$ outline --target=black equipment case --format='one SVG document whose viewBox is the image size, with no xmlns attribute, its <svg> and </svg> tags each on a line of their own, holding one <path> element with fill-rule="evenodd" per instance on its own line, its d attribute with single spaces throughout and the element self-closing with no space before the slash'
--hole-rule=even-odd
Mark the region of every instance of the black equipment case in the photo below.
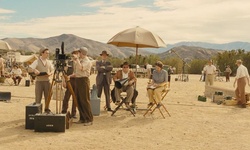
<svg viewBox="0 0 250 150">
<path fill-rule="evenodd" d="M 0 92 L 0 100 L 2 100 L 7 101 L 11 99 L 11 92 Z"/>
<path fill-rule="evenodd" d="M 36 113 L 41 113 L 42 111 L 42 103 L 38 104 L 34 103 L 32 103 L 26 106 L 25 124 L 25 129 L 34 129 L 34 117 Z"/>
<path fill-rule="evenodd" d="M 25 86 L 28 86 L 29 88 L 30 84 L 30 80 L 25 80 Z"/>
<path fill-rule="evenodd" d="M 45 113 L 43 114 L 36 114 L 35 117 L 35 122 L 34 120 L 35 128 L 35 132 L 65 132 L 66 122 L 66 114 L 49 114 Z"/>
</svg>

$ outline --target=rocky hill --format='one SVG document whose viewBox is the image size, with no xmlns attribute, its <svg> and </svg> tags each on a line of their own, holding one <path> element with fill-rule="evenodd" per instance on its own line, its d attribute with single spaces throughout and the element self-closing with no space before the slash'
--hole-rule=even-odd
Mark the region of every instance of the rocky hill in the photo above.
<svg viewBox="0 0 250 150">
<path fill-rule="evenodd" d="M 223 52 L 223 50 L 208 49 L 206 48 L 191 46 L 177 46 L 179 47 L 175 47 L 165 52 L 157 54 L 161 59 L 164 59 L 168 57 L 180 57 L 186 61 L 188 61 L 194 59 L 209 59 L 214 56 L 218 54 L 219 52 Z"/>
<path fill-rule="evenodd" d="M 175 47 L 183 46 L 187 46 L 200 47 L 210 49 L 230 50 L 245 49 L 243 50 L 250 51 L 250 44 L 249 42 L 245 42 L 237 41 L 239 42 L 234 42 L 219 44 L 212 43 L 200 42 L 181 42 L 173 44 L 167 44 L 167 47 L 165 48 L 160 48 L 156 50 L 151 48 L 144 49 L 150 52 L 161 53 L 162 53 Z"/>
<path fill-rule="evenodd" d="M 54 52 L 56 48 L 60 48 L 61 50 L 61 43 L 64 42 L 64 45 L 65 53 L 70 53 L 74 48 L 78 48 L 84 46 L 88 48 L 89 49 L 89 53 L 88 54 L 93 57 L 98 56 L 103 50 L 107 50 L 109 54 L 111 54 L 113 57 L 124 58 L 128 57 L 132 55 L 135 55 L 135 48 L 124 48 L 114 46 L 109 44 L 103 43 L 96 41 L 79 37 L 71 34 L 63 34 L 61 35 L 42 39 L 36 38 L 6 38 L 2 40 L 7 41 L 12 48 L 12 49 L 17 50 L 23 50 L 27 51 L 38 52 L 41 46 L 47 47 Z M 139 53 L 139 54 L 144 55 L 152 54 L 151 53 L 140 48 Z"/>
<path fill-rule="evenodd" d="M 38 52 L 41 46 L 49 47 L 53 54 L 56 48 L 61 48 L 61 43 L 64 42 L 65 53 L 70 53 L 74 48 L 78 48 L 84 46 L 89 49 L 89 55 L 93 57 L 98 56 L 102 50 L 107 50 L 113 57 L 124 58 L 128 57 L 135 54 L 135 48 L 118 47 L 108 44 L 88 39 L 83 38 L 70 34 L 63 34 L 61 35 L 42 39 L 36 38 L 6 38 L 2 40 L 8 42 L 12 49 L 17 50 L 23 50 L 27 51 Z M 164 60 L 166 57 L 177 57 L 175 53 L 170 53 L 171 50 L 173 50 L 182 58 L 186 60 L 190 60 L 196 58 L 204 59 L 208 59 L 215 55 L 222 50 L 218 50 L 209 48 L 205 48 L 194 46 L 177 46 L 170 49 L 165 49 L 165 51 L 161 53 L 156 53 L 161 49 L 154 49 L 154 53 L 146 51 L 146 49 L 142 48 L 139 49 L 139 54 L 144 56 L 152 54 L 157 55 Z"/>
</svg>

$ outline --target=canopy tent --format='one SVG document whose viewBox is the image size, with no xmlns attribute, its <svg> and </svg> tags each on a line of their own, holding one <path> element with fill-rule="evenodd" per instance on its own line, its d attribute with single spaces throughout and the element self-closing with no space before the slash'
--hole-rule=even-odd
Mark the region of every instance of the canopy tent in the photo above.
<svg viewBox="0 0 250 150">
<path fill-rule="evenodd" d="M 34 53 L 33 55 L 20 55 L 20 62 L 23 63 L 31 64 L 32 63 L 37 59 L 37 57 Z"/>
<path fill-rule="evenodd" d="M 11 50 L 11 48 L 8 43 L 2 40 L 0 40 L 0 49 L 5 50 Z"/>
</svg>

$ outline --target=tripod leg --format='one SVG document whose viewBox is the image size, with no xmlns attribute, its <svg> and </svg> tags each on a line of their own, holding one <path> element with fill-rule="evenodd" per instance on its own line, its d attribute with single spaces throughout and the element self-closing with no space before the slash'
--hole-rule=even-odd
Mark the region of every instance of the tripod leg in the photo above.
<svg viewBox="0 0 250 150">
<path fill-rule="evenodd" d="M 45 112 L 50 112 L 49 107 L 50 102 L 52 95 L 52 88 L 55 82 L 55 73 L 54 73 L 52 82 L 50 86 L 49 93 L 48 92 L 49 96 L 48 94 L 48 99 L 45 103 Z"/>
<path fill-rule="evenodd" d="M 56 85 L 56 114 L 58 114 L 58 92 L 59 94 L 58 87 L 59 87 L 57 83 Z"/>
<path fill-rule="evenodd" d="M 65 72 L 63 72 L 63 76 L 66 82 L 66 86 L 68 87 L 71 94 L 73 98 L 73 100 L 77 108 L 78 108 L 78 105 L 77 101 L 76 96 L 71 85 L 67 75 L 66 76 Z"/>
</svg>

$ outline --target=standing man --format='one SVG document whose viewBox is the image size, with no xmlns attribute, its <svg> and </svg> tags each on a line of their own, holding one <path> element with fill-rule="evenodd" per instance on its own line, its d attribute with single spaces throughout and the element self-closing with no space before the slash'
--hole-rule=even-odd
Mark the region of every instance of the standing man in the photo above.
<svg viewBox="0 0 250 150">
<path fill-rule="evenodd" d="M 100 97 L 101 97 L 102 93 L 102 89 L 104 88 L 104 91 L 106 102 L 107 111 L 112 111 L 110 104 L 110 92 L 111 76 L 111 72 L 113 68 L 113 67 L 109 61 L 107 59 L 109 55 L 107 52 L 108 51 L 102 51 L 102 53 L 100 55 L 102 59 L 102 60 L 96 62 L 96 68 L 98 72 L 96 77 L 97 91 L 98 91 L 97 96 Z"/>
<path fill-rule="evenodd" d="M 85 47 L 81 47 L 79 50 L 79 55 L 74 54 L 73 57 L 75 66 L 74 73 L 74 74 L 70 76 L 70 78 L 75 77 L 75 81 L 76 85 L 75 89 L 75 93 L 78 105 L 78 109 L 80 117 L 78 122 L 76 123 L 83 123 L 85 127 L 93 124 L 93 117 L 90 102 L 90 82 L 89 78 L 92 65 L 92 64 L 88 57 L 87 56 L 88 49 Z"/>
<path fill-rule="evenodd" d="M 246 82 L 250 87 L 249 76 L 248 69 L 243 65 L 242 64 L 242 60 L 238 60 L 237 59 L 236 64 L 238 67 L 235 79 L 233 86 L 234 88 L 237 81 L 237 87 L 235 91 L 236 98 L 238 102 L 239 107 L 244 108 L 246 108 L 246 101 L 245 94 L 245 90 Z"/>
<path fill-rule="evenodd" d="M 73 75 L 71 78 L 71 76 L 74 72 L 74 68 L 75 64 L 74 66 L 73 55 L 74 55 L 78 56 L 78 52 L 80 52 L 76 49 L 74 49 L 71 54 L 72 54 L 71 60 L 68 61 L 67 70 L 66 69 L 66 74 L 70 79 L 70 83 L 73 89 L 74 92 L 76 90 L 74 90 L 76 85 L 75 84 L 75 78 Z M 71 96 L 71 93 L 69 87 L 67 87 L 66 82 L 65 80 L 63 87 L 64 86 L 66 89 L 63 101 L 62 109 L 62 113 L 67 113 L 68 105 L 69 100 Z M 72 118 L 76 118 L 76 105 L 73 99 L 72 103 L 71 116 Z"/>
<path fill-rule="evenodd" d="M 212 64 L 212 60 L 209 60 L 208 63 L 209 64 L 204 67 L 204 72 L 206 75 L 205 81 L 205 85 L 209 85 L 212 86 L 213 85 L 215 76 L 214 76 L 216 71 L 216 67 Z"/>
<path fill-rule="evenodd" d="M 40 55 L 38 59 L 33 62 L 30 66 L 30 67 L 32 70 L 37 76 L 35 87 L 35 102 L 37 103 L 41 103 L 42 95 L 44 95 L 45 100 L 45 104 L 48 99 L 50 86 L 49 78 L 53 73 L 54 68 L 51 62 L 49 60 L 48 62 L 49 52 L 48 48 L 41 48 L 39 51 Z"/>
<path fill-rule="evenodd" d="M 226 80 L 226 82 L 230 82 L 230 75 L 232 72 L 232 70 L 231 70 L 229 65 L 227 65 L 227 66 L 224 72 L 225 72 Z"/>
<path fill-rule="evenodd" d="M 173 70 L 172 66 L 169 66 L 168 71 L 167 69 L 168 75 L 168 87 L 170 88 L 171 74 L 173 74 Z"/>
</svg>

